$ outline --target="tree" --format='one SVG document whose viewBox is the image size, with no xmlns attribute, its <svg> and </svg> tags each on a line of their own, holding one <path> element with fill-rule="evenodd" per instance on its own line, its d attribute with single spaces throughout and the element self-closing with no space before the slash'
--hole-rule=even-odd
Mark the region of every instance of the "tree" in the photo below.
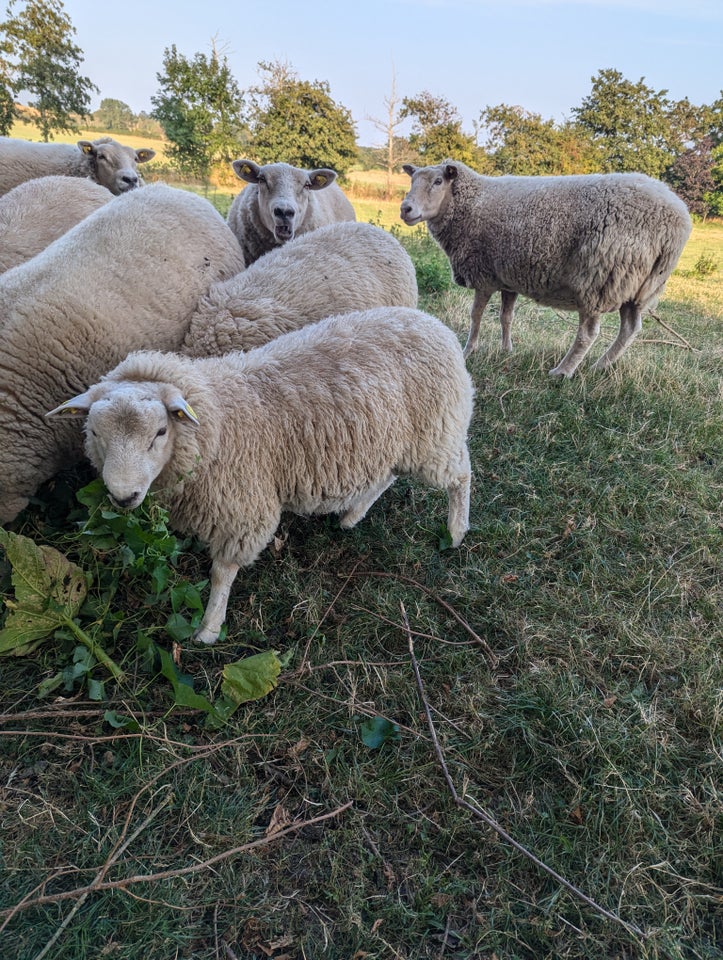
<svg viewBox="0 0 723 960">
<path fill-rule="evenodd" d="M 447 158 L 452 158 L 465 163 L 473 163 L 475 158 L 475 145 L 473 139 L 461 131 L 461 120 L 455 107 L 442 98 L 434 96 L 426 90 L 414 97 L 404 97 L 399 115 L 400 119 L 412 118 L 415 122 L 409 138 L 410 147 L 414 148 L 425 164 L 436 164 Z"/>
<path fill-rule="evenodd" d="M 501 104 L 483 109 L 480 115 L 480 123 L 487 131 L 487 140 L 485 144 L 494 172 L 500 174 L 527 175 L 553 175 L 593 172 L 599 168 L 595 149 L 589 138 L 568 123 L 559 128 L 552 120 L 545 120 L 538 114 L 528 112 L 520 107 Z"/>
<path fill-rule="evenodd" d="M 93 115 L 94 122 L 103 130 L 115 132 L 130 132 L 134 127 L 136 119 L 130 107 L 125 103 L 119 100 L 110 98 L 105 98 L 101 100 L 99 108 Z"/>
<path fill-rule="evenodd" d="M 615 69 L 600 70 L 598 75 L 592 78 L 592 93 L 582 101 L 582 106 L 572 109 L 577 125 L 590 136 L 600 151 L 603 172 L 638 171 L 658 178 L 673 160 L 680 147 L 673 124 L 673 104 L 665 98 L 666 90 L 654 91 L 644 83 L 644 77 L 636 83 L 629 82 Z"/>
<path fill-rule="evenodd" d="M 88 117 L 91 94 L 99 90 L 88 77 L 82 76 L 78 69 L 83 60 L 82 50 L 71 40 L 76 32 L 60 0 L 25 0 L 24 6 L 19 7 L 19 0 L 10 0 L 7 10 L 8 19 L 0 25 L 0 33 L 4 34 L 3 48 L 15 60 L 10 62 L 11 88 L 6 85 L 0 93 L 2 115 L 7 119 L 7 94 L 11 91 L 15 99 L 23 90 L 35 98 L 28 104 L 39 112 L 37 123 L 44 141 L 49 141 L 53 132 L 77 132 L 79 128 L 76 117 Z"/>
<path fill-rule="evenodd" d="M 713 175 L 713 145 L 711 137 L 705 137 L 698 143 L 678 156 L 666 173 L 666 181 L 687 205 L 691 213 L 704 218 L 710 212 L 708 200 L 717 187 Z"/>
<path fill-rule="evenodd" d="M 250 117 L 253 156 L 259 163 L 285 162 L 303 169 L 331 168 L 343 177 L 355 161 L 357 157 L 355 128 L 350 111 L 332 99 L 328 83 L 319 81 L 302 81 L 288 64 L 277 62 L 259 62 L 259 73 L 265 77 L 261 85 L 252 90 Z"/>
<path fill-rule="evenodd" d="M 211 57 L 198 52 L 191 60 L 178 53 L 175 44 L 164 51 L 163 72 L 156 75 L 161 89 L 151 100 L 154 107 L 151 115 L 159 121 L 170 144 L 166 152 L 183 173 L 207 180 L 215 163 L 229 165 L 242 151 L 246 136 L 242 113 L 244 101 L 237 83 L 231 73 L 226 56 L 220 56 L 213 41 Z"/>
<path fill-rule="evenodd" d="M 396 93 L 396 76 L 393 68 L 392 75 L 392 82 L 390 96 L 384 98 L 384 104 L 387 109 L 387 114 L 384 120 L 368 117 L 369 121 L 381 132 L 385 135 L 386 141 L 383 149 L 384 155 L 384 165 L 386 169 L 386 188 L 385 199 L 390 202 L 393 198 L 392 176 L 395 170 L 401 163 L 406 162 L 409 149 L 408 142 L 395 133 L 396 129 L 404 122 L 397 109 L 401 102 Z"/>
</svg>

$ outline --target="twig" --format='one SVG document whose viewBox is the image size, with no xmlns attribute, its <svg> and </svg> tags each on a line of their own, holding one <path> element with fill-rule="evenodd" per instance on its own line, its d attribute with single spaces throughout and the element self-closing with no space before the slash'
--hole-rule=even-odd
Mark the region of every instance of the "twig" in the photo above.
<svg viewBox="0 0 723 960">
<path fill-rule="evenodd" d="M 200 861 L 186 867 L 146 874 L 134 875 L 113 881 L 105 881 L 52 895 L 46 895 L 22 902 L 9 910 L 0 911 L 0 916 L 6 916 L 6 921 L 20 910 L 69 899 L 75 899 L 86 896 L 89 892 L 94 892 L 118 889 L 122 890 L 131 885 L 139 883 L 151 883 L 194 874 L 208 869 L 230 858 L 273 843 L 306 827 L 317 824 L 340 815 L 352 806 L 353 801 L 349 801 L 336 809 L 308 820 L 298 821 L 272 834 L 222 852 L 206 860 Z"/>
<path fill-rule="evenodd" d="M 346 588 L 349 582 L 363 558 L 360 558 L 355 564 L 337 593 L 327 608 L 308 639 L 297 673 L 301 674 L 310 669 L 307 664 L 307 659 L 311 644 L 317 635 L 323 623 L 335 605 L 342 593 Z"/>
<path fill-rule="evenodd" d="M 665 329 L 680 341 L 688 349 L 695 352 L 701 352 L 695 348 L 680 334 L 666 323 L 656 314 L 649 312 L 649 316 L 660 324 Z M 644 340 L 640 342 L 654 342 Z M 676 346 L 680 344 L 672 344 Z"/>
<path fill-rule="evenodd" d="M 400 574 L 381 571 L 370 571 L 357 574 L 354 569 L 348 576 L 369 576 L 394 579 L 411 585 L 419 589 L 441 606 L 461 625 L 485 653 L 491 667 L 496 668 L 499 663 L 499 659 L 486 641 L 476 633 L 467 621 L 448 603 L 424 585 L 413 579 Z"/>
<path fill-rule="evenodd" d="M 425 693 L 418 662 L 415 655 L 413 637 L 409 627 L 407 614 L 403 604 L 401 604 L 402 614 L 407 632 L 410 656 L 420 697 L 425 713 L 436 756 L 451 795 L 456 805 L 468 811 L 489 826 L 510 845 L 563 886 L 567 890 L 603 916 L 621 926 L 630 934 L 645 940 L 649 937 L 642 929 L 626 921 L 600 905 L 563 877 L 515 839 L 489 814 L 478 805 L 469 803 L 459 795 L 450 774 L 439 742 L 428 702 Z"/>
</svg>

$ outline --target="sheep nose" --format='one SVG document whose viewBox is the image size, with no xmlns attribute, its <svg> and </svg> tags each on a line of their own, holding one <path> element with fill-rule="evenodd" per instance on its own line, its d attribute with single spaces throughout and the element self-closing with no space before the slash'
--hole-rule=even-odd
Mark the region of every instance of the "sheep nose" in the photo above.
<svg viewBox="0 0 723 960">
<path fill-rule="evenodd" d="M 140 492 L 137 491 L 124 498 L 119 498 L 110 494 L 110 498 L 119 508 L 126 508 L 134 506 L 139 502 Z"/>
<path fill-rule="evenodd" d="M 402 216 L 404 216 L 408 214 L 411 210 L 411 204 L 407 203 L 408 202 L 403 202 L 401 205 L 401 212 Z"/>
<path fill-rule="evenodd" d="M 123 175 L 121 178 L 121 182 L 123 190 L 128 190 L 136 188 L 138 185 L 138 176 L 134 175 Z"/>
<path fill-rule="evenodd" d="M 292 220 L 294 216 L 295 212 L 293 208 L 274 207 L 274 216 L 279 219 L 284 220 Z"/>
</svg>

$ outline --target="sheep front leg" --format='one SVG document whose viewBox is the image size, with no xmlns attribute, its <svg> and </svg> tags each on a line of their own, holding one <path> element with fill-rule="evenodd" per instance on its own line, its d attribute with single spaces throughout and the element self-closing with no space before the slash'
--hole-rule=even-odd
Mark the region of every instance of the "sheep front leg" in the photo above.
<svg viewBox="0 0 723 960">
<path fill-rule="evenodd" d="M 586 314 L 581 312 L 578 331 L 572 345 L 560 363 L 549 371 L 550 376 L 560 376 L 571 377 L 599 334 L 600 324 L 599 314 Z"/>
<path fill-rule="evenodd" d="M 465 358 L 467 357 L 477 349 L 478 344 L 480 324 L 483 312 L 489 301 L 491 293 L 485 291 L 475 290 L 474 298 L 471 310 L 471 322 L 467 342 L 463 351 Z"/>
<path fill-rule="evenodd" d="M 448 528 L 451 538 L 452 546 L 456 548 L 460 545 L 469 527 L 469 518 L 471 487 L 471 467 L 468 449 L 466 445 L 460 453 L 459 462 L 460 471 L 454 480 L 447 486 L 448 502 Z"/>
<path fill-rule="evenodd" d="M 226 617 L 227 608 L 231 587 L 240 568 L 239 564 L 216 559 L 212 561 L 210 597 L 201 624 L 192 637 L 197 642 L 211 645 L 215 643 L 218 638 L 221 628 Z"/>
<path fill-rule="evenodd" d="M 500 317 L 502 336 L 502 348 L 508 352 L 513 352 L 513 343 L 511 337 L 511 328 L 514 312 L 514 306 L 518 295 L 513 291 L 501 290 L 501 308 Z"/>
<path fill-rule="evenodd" d="M 356 525 L 366 514 L 372 505 L 395 480 L 395 476 L 392 474 L 388 477 L 383 479 L 363 492 L 351 503 L 346 511 L 341 518 L 339 526 L 343 529 L 349 529 Z"/>
</svg>

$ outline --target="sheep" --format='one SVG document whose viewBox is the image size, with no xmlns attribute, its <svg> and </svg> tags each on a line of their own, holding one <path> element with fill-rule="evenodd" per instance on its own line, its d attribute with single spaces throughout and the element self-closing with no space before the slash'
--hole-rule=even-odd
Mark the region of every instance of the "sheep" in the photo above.
<svg viewBox="0 0 723 960">
<path fill-rule="evenodd" d="M 502 347 L 511 351 L 510 329 L 516 297 L 521 293 L 544 305 L 579 312 L 579 326 L 573 345 L 549 375 L 571 377 L 599 334 L 600 314 L 619 310 L 620 328 L 616 339 L 592 367 L 603 370 L 619 358 L 642 327 L 642 313 L 656 304 L 691 232 L 691 219 L 685 205 L 665 184 L 639 173 L 551 176 L 482 176 L 458 161 L 447 160 L 438 165 L 419 168 L 407 163 L 402 169 L 411 177 L 411 188 L 400 206 L 401 219 L 410 226 L 425 220 L 430 233 L 449 258 L 455 283 L 475 290 L 469 334 L 464 352 L 467 357 L 477 348 L 481 315 L 493 292 L 501 291 Z"/>
<path fill-rule="evenodd" d="M 356 220 L 355 209 L 335 181 L 336 172 L 326 168 L 306 170 L 284 163 L 275 163 L 261 166 L 248 159 L 236 159 L 231 165 L 237 176 L 249 184 L 234 199 L 228 212 L 227 221 L 241 244 L 247 266 L 269 251 L 302 234 L 329 223 Z"/>
<path fill-rule="evenodd" d="M 173 350 L 181 345 L 193 310 L 212 282 L 230 276 L 244 268 L 239 245 L 220 214 L 202 196 L 161 184 L 153 184 L 116 198 L 98 209 L 30 260 L 0 275 L 0 334 L 4 348 L 0 354 L 0 523 L 12 521 L 43 482 L 51 478 L 59 469 L 83 458 L 82 443 L 69 424 L 46 421 L 44 411 L 74 392 L 84 390 L 131 351 L 146 348 Z"/>
<path fill-rule="evenodd" d="M 91 180 L 56 175 L 29 180 L 18 185 L 0 198 L 0 273 L 31 258 L 92 212 L 113 198 L 109 190 Z"/>
<path fill-rule="evenodd" d="M 155 151 L 149 148 L 134 149 L 108 137 L 93 140 L 80 140 L 75 144 L 37 142 L 7 137 L 0 137 L 0 196 L 24 181 L 55 174 L 91 179 L 118 195 L 143 185 L 143 181 L 137 170 L 137 165 L 151 160 L 155 155 Z"/>
<path fill-rule="evenodd" d="M 468 528 L 471 474 L 467 435 L 473 407 L 473 388 L 457 336 L 437 318 L 412 308 L 384 307 L 334 316 L 284 335 L 248 353 L 234 352 L 220 357 L 192 358 L 155 351 L 135 352 L 86 391 L 49 412 L 48 416 L 85 416 L 86 454 L 103 479 L 112 501 L 120 508 L 135 509 L 152 487 L 177 530 L 197 535 L 208 547 L 212 563 L 210 597 L 195 640 L 214 644 L 225 619 L 229 594 L 240 567 L 250 566 L 273 538 L 283 510 L 303 515 L 339 513 L 343 530 L 355 526 L 400 473 L 414 476 L 448 492 L 448 529 L 453 547 L 459 546 Z"/>
<path fill-rule="evenodd" d="M 418 292 L 414 265 L 401 243 L 385 230 L 367 223 L 341 221 L 297 237 L 283 246 L 268 253 L 233 278 L 213 285 L 192 318 L 181 352 L 191 356 L 206 356 L 258 347 L 280 335 L 333 314 L 380 306 L 417 306 Z"/>
</svg>

